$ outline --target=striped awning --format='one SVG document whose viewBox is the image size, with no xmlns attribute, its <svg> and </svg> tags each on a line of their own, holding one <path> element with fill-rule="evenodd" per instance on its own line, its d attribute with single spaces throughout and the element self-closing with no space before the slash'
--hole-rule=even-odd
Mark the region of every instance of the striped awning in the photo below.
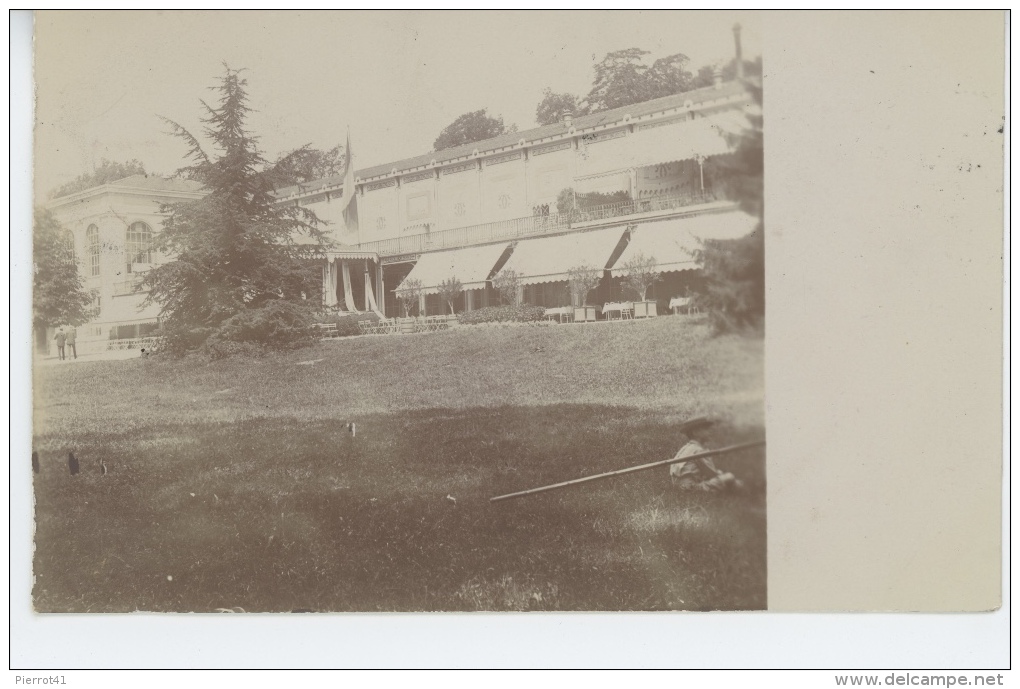
<svg viewBox="0 0 1020 689">
<path fill-rule="evenodd" d="M 708 214 L 657 222 L 639 224 L 631 233 L 631 238 L 611 272 L 613 277 L 627 276 L 627 272 L 622 266 L 639 254 L 645 257 L 655 257 L 658 271 L 669 272 L 697 269 L 693 253 L 701 248 L 700 239 L 735 239 L 745 236 L 755 228 L 758 219 L 741 211 L 729 211 L 724 213 Z"/>
<path fill-rule="evenodd" d="M 327 260 L 367 260 L 378 263 L 379 259 L 378 254 L 372 251 L 344 250 L 326 251 Z"/>
<path fill-rule="evenodd" d="M 659 127 L 638 132 L 633 136 L 629 154 L 632 168 L 693 159 L 700 155 L 706 157 L 729 153 L 732 149 L 725 136 L 729 131 L 731 124 L 729 120 L 717 120 L 713 118 L 704 118 L 669 126 Z"/>
<path fill-rule="evenodd" d="M 483 289 L 493 269 L 507 248 L 506 242 L 423 254 L 401 284 L 413 279 L 421 282 L 424 294 L 437 294 L 439 284 L 448 279 L 456 277 L 462 284 L 462 289 Z M 397 286 L 396 291 L 400 291 L 401 287 Z"/>
<path fill-rule="evenodd" d="M 602 270 L 606 268 L 624 233 L 624 227 L 612 228 L 520 241 L 501 272 L 514 269 L 520 276 L 522 285 L 568 280 L 567 272 L 576 267 L 587 266 Z"/>
</svg>

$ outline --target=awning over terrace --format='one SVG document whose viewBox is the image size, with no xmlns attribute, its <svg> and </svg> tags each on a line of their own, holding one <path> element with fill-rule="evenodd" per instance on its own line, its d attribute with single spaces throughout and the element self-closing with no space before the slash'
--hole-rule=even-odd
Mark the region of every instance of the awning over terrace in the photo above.
<svg viewBox="0 0 1020 689">
<path fill-rule="evenodd" d="M 633 168 L 692 159 L 701 156 L 706 157 L 729 153 L 732 149 L 723 134 L 731 128 L 729 120 L 717 120 L 713 118 L 703 118 L 685 122 L 638 131 L 631 137 L 630 164 Z"/>
<path fill-rule="evenodd" d="M 462 284 L 464 290 L 484 288 L 487 279 L 508 246 L 506 242 L 423 254 L 401 284 L 406 284 L 408 280 L 419 280 L 423 286 L 422 293 L 427 294 L 437 294 L 439 283 L 455 276 Z M 397 292 L 402 288 L 398 285 Z"/>
<path fill-rule="evenodd" d="M 617 227 L 572 234 L 520 241 L 501 272 L 514 269 L 521 277 L 521 284 L 526 285 L 547 282 L 565 281 L 569 270 L 583 265 L 602 270 L 606 268 L 624 232 L 624 228 Z"/>
<path fill-rule="evenodd" d="M 627 262 L 639 254 L 657 259 L 657 271 L 670 272 L 695 269 L 694 252 L 701 248 L 700 239 L 737 239 L 753 231 L 757 222 L 756 218 L 741 211 L 732 211 L 727 213 L 708 214 L 657 222 L 640 224 L 631 233 L 631 238 L 611 272 L 612 277 L 627 276 L 627 272 L 623 267 Z"/>
</svg>

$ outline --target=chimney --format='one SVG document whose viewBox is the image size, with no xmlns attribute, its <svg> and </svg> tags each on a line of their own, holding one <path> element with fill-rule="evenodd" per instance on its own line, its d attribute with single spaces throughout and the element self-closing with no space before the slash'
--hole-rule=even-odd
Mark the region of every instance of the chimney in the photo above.
<svg viewBox="0 0 1020 689">
<path fill-rule="evenodd" d="M 572 127 L 572 113 L 566 110 L 562 115 L 562 119 L 564 126 L 568 129 Z"/>
<path fill-rule="evenodd" d="M 741 26 L 739 23 L 735 23 L 733 29 L 735 44 L 736 72 L 736 80 L 744 80 L 744 67 L 742 53 L 741 36 Z"/>
</svg>

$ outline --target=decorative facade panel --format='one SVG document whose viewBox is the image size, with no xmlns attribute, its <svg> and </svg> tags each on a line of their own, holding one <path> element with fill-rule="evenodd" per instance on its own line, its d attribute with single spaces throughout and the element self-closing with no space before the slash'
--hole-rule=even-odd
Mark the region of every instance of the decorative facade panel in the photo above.
<svg viewBox="0 0 1020 689">
<path fill-rule="evenodd" d="M 477 169 L 477 163 L 473 161 L 449 167 L 442 170 L 442 174 L 446 176 Z"/>
<path fill-rule="evenodd" d="M 520 160 L 522 156 L 520 151 L 512 153 L 498 156 L 485 160 L 485 166 L 492 166 L 516 160 Z"/>
<path fill-rule="evenodd" d="M 560 143 L 534 148 L 530 150 L 530 155 L 535 156 L 539 156 L 559 151 L 571 149 L 573 145 L 572 141 L 565 141 Z"/>
<path fill-rule="evenodd" d="M 390 179 L 368 184 L 366 187 L 366 191 L 373 191 L 396 186 L 396 179 Z"/>
</svg>

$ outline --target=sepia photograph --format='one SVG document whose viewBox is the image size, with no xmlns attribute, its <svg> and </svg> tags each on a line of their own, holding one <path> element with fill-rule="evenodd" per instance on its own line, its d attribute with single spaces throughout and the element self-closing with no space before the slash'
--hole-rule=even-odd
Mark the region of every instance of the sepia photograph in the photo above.
<svg viewBox="0 0 1020 689">
<path fill-rule="evenodd" d="M 765 94 L 761 32 L 754 12 L 45 12 L 36 13 L 32 333 L 34 534 L 32 604 L 35 613 L 343 613 L 347 612 L 752 611 L 768 608 L 765 386 Z"/>
</svg>

